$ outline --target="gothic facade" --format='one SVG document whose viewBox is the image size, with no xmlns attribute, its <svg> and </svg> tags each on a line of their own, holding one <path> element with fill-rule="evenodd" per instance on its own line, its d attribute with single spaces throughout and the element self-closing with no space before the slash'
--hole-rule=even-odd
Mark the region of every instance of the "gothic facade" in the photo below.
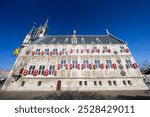
<svg viewBox="0 0 150 117">
<path fill-rule="evenodd" d="M 126 42 L 118 38 L 110 33 L 106 30 L 107 35 L 77 35 L 75 30 L 72 35 L 48 35 L 48 19 L 46 23 L 38 28 L 33 27 L 29 33 L 26 36 L 21 46 L 21 49 L 12 69 L 9 74 L 4 86 L 3 85 L 3 90 L 14 91 L 77 91 L 88 91 L 111 90 L 146 90 L 147 88 L 143 81 L 143 76 L 140 71 L 136 63 Z"/>
</svg>

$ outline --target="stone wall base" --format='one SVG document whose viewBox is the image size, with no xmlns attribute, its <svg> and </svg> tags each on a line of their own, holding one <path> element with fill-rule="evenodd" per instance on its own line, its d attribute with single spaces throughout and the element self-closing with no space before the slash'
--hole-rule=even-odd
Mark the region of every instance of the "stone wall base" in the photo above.
<svg viewBox="0 0 150 117">
<path fill-rule="evenodd" d="M 71 79 L 59 78 L 55 79 L 49 78 L 45 79 L 41 78 L 22 78 L 17 81 L 14 81 L 10 79 L 8 79 L 2 88 L 3 91 L 94 91 L 117 90 L 148 90 L 148 87 L 144 84 L 143 79 L 144 78 L 102 78 L 96 79 L 98 78 L 93 79 L 81 78 L 83 79 L 77 78 L 79 79 Z"/>
</svg>

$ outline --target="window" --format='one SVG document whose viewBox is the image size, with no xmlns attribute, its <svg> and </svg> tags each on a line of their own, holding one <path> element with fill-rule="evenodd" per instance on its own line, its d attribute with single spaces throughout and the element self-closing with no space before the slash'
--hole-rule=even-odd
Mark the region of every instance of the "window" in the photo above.
<svg viewBox="0 0 150 117">
<path fill-rule="evenodd" d="M 49 49 L 45 49 L 45 55 L 49 55 Z"/>
<path fill-rule="evenodd" d="M 87 52 L 87 48 L 85 46 L 83 49 L 84 54 L 85 53 Z"/>
<path fill-rule="evenodd" d="M 72 65 L 74 66 L 72 66 L 74 69 L 77 68 L 78 61 L 76 60 L 72 60 Z"/>
<path fill-rule="evenodd" d="M 103 47 L 103 52 L 107 52 L 107 47 Z"/>
<path fill-rule="evenodd" d="M 97 53 L 95 52 L 97 52 L 97 47 L 93 47 L 93 52 Z"/>
<path fill-rule="evenodd" d="M 72 40 L 72 44 L 77 44 L 77 38 L 72 38 L 71 42 Z"/>
<path fill-rule="evenodd" d="M 53 49 L 53 55 L 58 55 L 58 50 L 57 49 Z"/>
<path fill-rule="evenodd" d="M 121 51 L 120 49 L 121 52 L 125 52 L 125 50 L 124 46 L 120 46 Z"/>
<path fill-rule="evenodd" d="M 114 86 L 117 86 L 117 82 L 115 81 L 113 81 Z"/>
<path fill-rule="evenodd" d="M 100 68 L 100 60 L 95 60 L 95 62 L 96 68 Z"/>
<path fill-rule="evenodd" d="M 84 85 L 87 86 L 87 81 L 84 81 Z"/>
<path fill-rule="evenodd" d="M 132 84 L 131 81 L 129 79 L 128 83 L 131 87 Z"/>
<path fill-rule="evenodd" d="M 55 66 L 54 65 L 50 65 L 49 70 L 49 74 L 52 75 L 54 74 Z"/>
<path fill-rule="evenodd" d="M 61 60 L 61 69 L 64 68 L 65 68 L 66 62 L 66 60 Z"/>
<path fill-rule="evenodd" d="M 84 68 L 88 68 L 89 61 L 87 60 L 83 60 Z"/>
<path fill-rule="evenodd" d="M 94 80 L 94 85 L 97 86 L 97 82 L 95 81 Z"/>
<path fill-rule="evenodd" d="M 85 44 L 85 41 L 83 37 L 81 39 L 81 43 L 84 44 Z"/>
<path fill-rule="evenodd" d="M 29 75 L 33 74 L 35 67 L 35 65 L 31 65 L 29 69 L 28 75 Z"/>
<path fill-rule="evenodd" d="M 112 82 L 110 81 L 108 81 L 109 86 L 112 86 Z"/>
<path fill-rule="evenodd" d="M 100 81 L 99 80 L 99 85 L 102 86 L 102 82 Z"/>
<path fill-rule="evenodd" d="M 132 68 L 132 64 L 130 60 L 129 59 L 124 61 L 126 61 L 126 67 L 128 68 Z"/>
<path fill-rule="evenodd" d="M 36 53 L 34 54 L 39 55 L 40 55 L 40 49 L 36 49 Z"/>
<path fill-rule="evenodd" d="M 66 54 L 66 48 L 63 48 L 62 50 L 62 54 Z"/>
<path fill-rule="evenodd" d="M 44 65 L 40 65 L 38 74 L 41 75 L 39 74 L 44 74 L 45 65 L 44 67 Z"/>
<path fill-rule="evenodd" d="M 23 87 L 25 85 L 25 81 L 22 81 L 21 83 L 21 87 Z"/>
<path fill-rule="evenodd" d="M 123 80 L 123 84 L 126 85 L 127 85 L 125 80 L 124 82 Z"/>
<path fill-rule="evenodd" d="M 75 48 L 73 48 L 73 53 L 77 53 L 77 49 Z"/>
<path fill-rule="evenodd" d="M 79 86 L 82 86 L 82 81 L 79 81 Z"/>
<path fill-rule="evenodd" d="M 106 60 L 107 69 L 108 68 L 112 68 L 112 64 L 111 60 Z"/>
<path fill-rule="evenodd" d="M 41 86 L 41 83 L 43 82 L 39 81 L 38 82 L 38 86 Z"/>
</svg>

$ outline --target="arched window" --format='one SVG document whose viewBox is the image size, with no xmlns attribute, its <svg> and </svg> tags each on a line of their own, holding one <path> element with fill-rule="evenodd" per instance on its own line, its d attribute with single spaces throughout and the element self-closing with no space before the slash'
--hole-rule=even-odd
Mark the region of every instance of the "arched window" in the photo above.
<svg viewBox="0 0 150 117">
<path fill-rule="evenodd" d="M 102 86 L 102 82 L 100 81 L 99 80 L 99 85 Z"/>
<path fill-rule="evenodd" d="M 125 80 L 124 82 L 123 80 L 123 84 L 126 85 L 127 85 Z"/>
<path fill-rule="evenodd" d="M 113 81 L 114 86 L 117 86 L 117 82 L 115 81 Z"/>
<path fill-rule="evenodd" d="M 21 87 L 23 87 L 25 85 L 25 81 L 22 81 L 21 83 Z"/>
<path fill-rule="evenodd" d="M 79 86 L 82 86 L 82 81 L 79 81 Z"/>
<path fill-rule="evenodd" d="M 95 81 L 94 80 L 94 85 L 97 86 L 97 82 Z"/>
<path fill-rule="evenodd" d="M 132 85 L 132 83 L 129 79 L 128 84 L 131 85 Z"/>
<path fill-rule="evenodd" d="M 38 82 L 38 86 L 41 86 L 41 83 L 43 82 L 39 81 Z"/>
<path fill-rule="evenodd" d="M 109 86 L 112 86 L 112 82 L 110 81 L 108 81 Z"/>
</svg>

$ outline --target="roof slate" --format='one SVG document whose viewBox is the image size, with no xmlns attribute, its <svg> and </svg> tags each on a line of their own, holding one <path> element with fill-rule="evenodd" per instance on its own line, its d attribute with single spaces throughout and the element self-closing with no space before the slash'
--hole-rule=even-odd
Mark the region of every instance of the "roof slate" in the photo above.
<svg viewBox="0 0 150 117">
<path fill-rule="evenodd" d="M 74 36 L 77 38 L 77 44 L 125 44 L 125 42 L 111 35 L 78 35 Z M 32 41 L 32 44 L 71 44 L 71 38 L 73 38 L 73 36 L 71 35 L 58 35 L 48 36 L 48 35 L 41 38 L 35 39 L 36 40 Z"/>
</svg>

